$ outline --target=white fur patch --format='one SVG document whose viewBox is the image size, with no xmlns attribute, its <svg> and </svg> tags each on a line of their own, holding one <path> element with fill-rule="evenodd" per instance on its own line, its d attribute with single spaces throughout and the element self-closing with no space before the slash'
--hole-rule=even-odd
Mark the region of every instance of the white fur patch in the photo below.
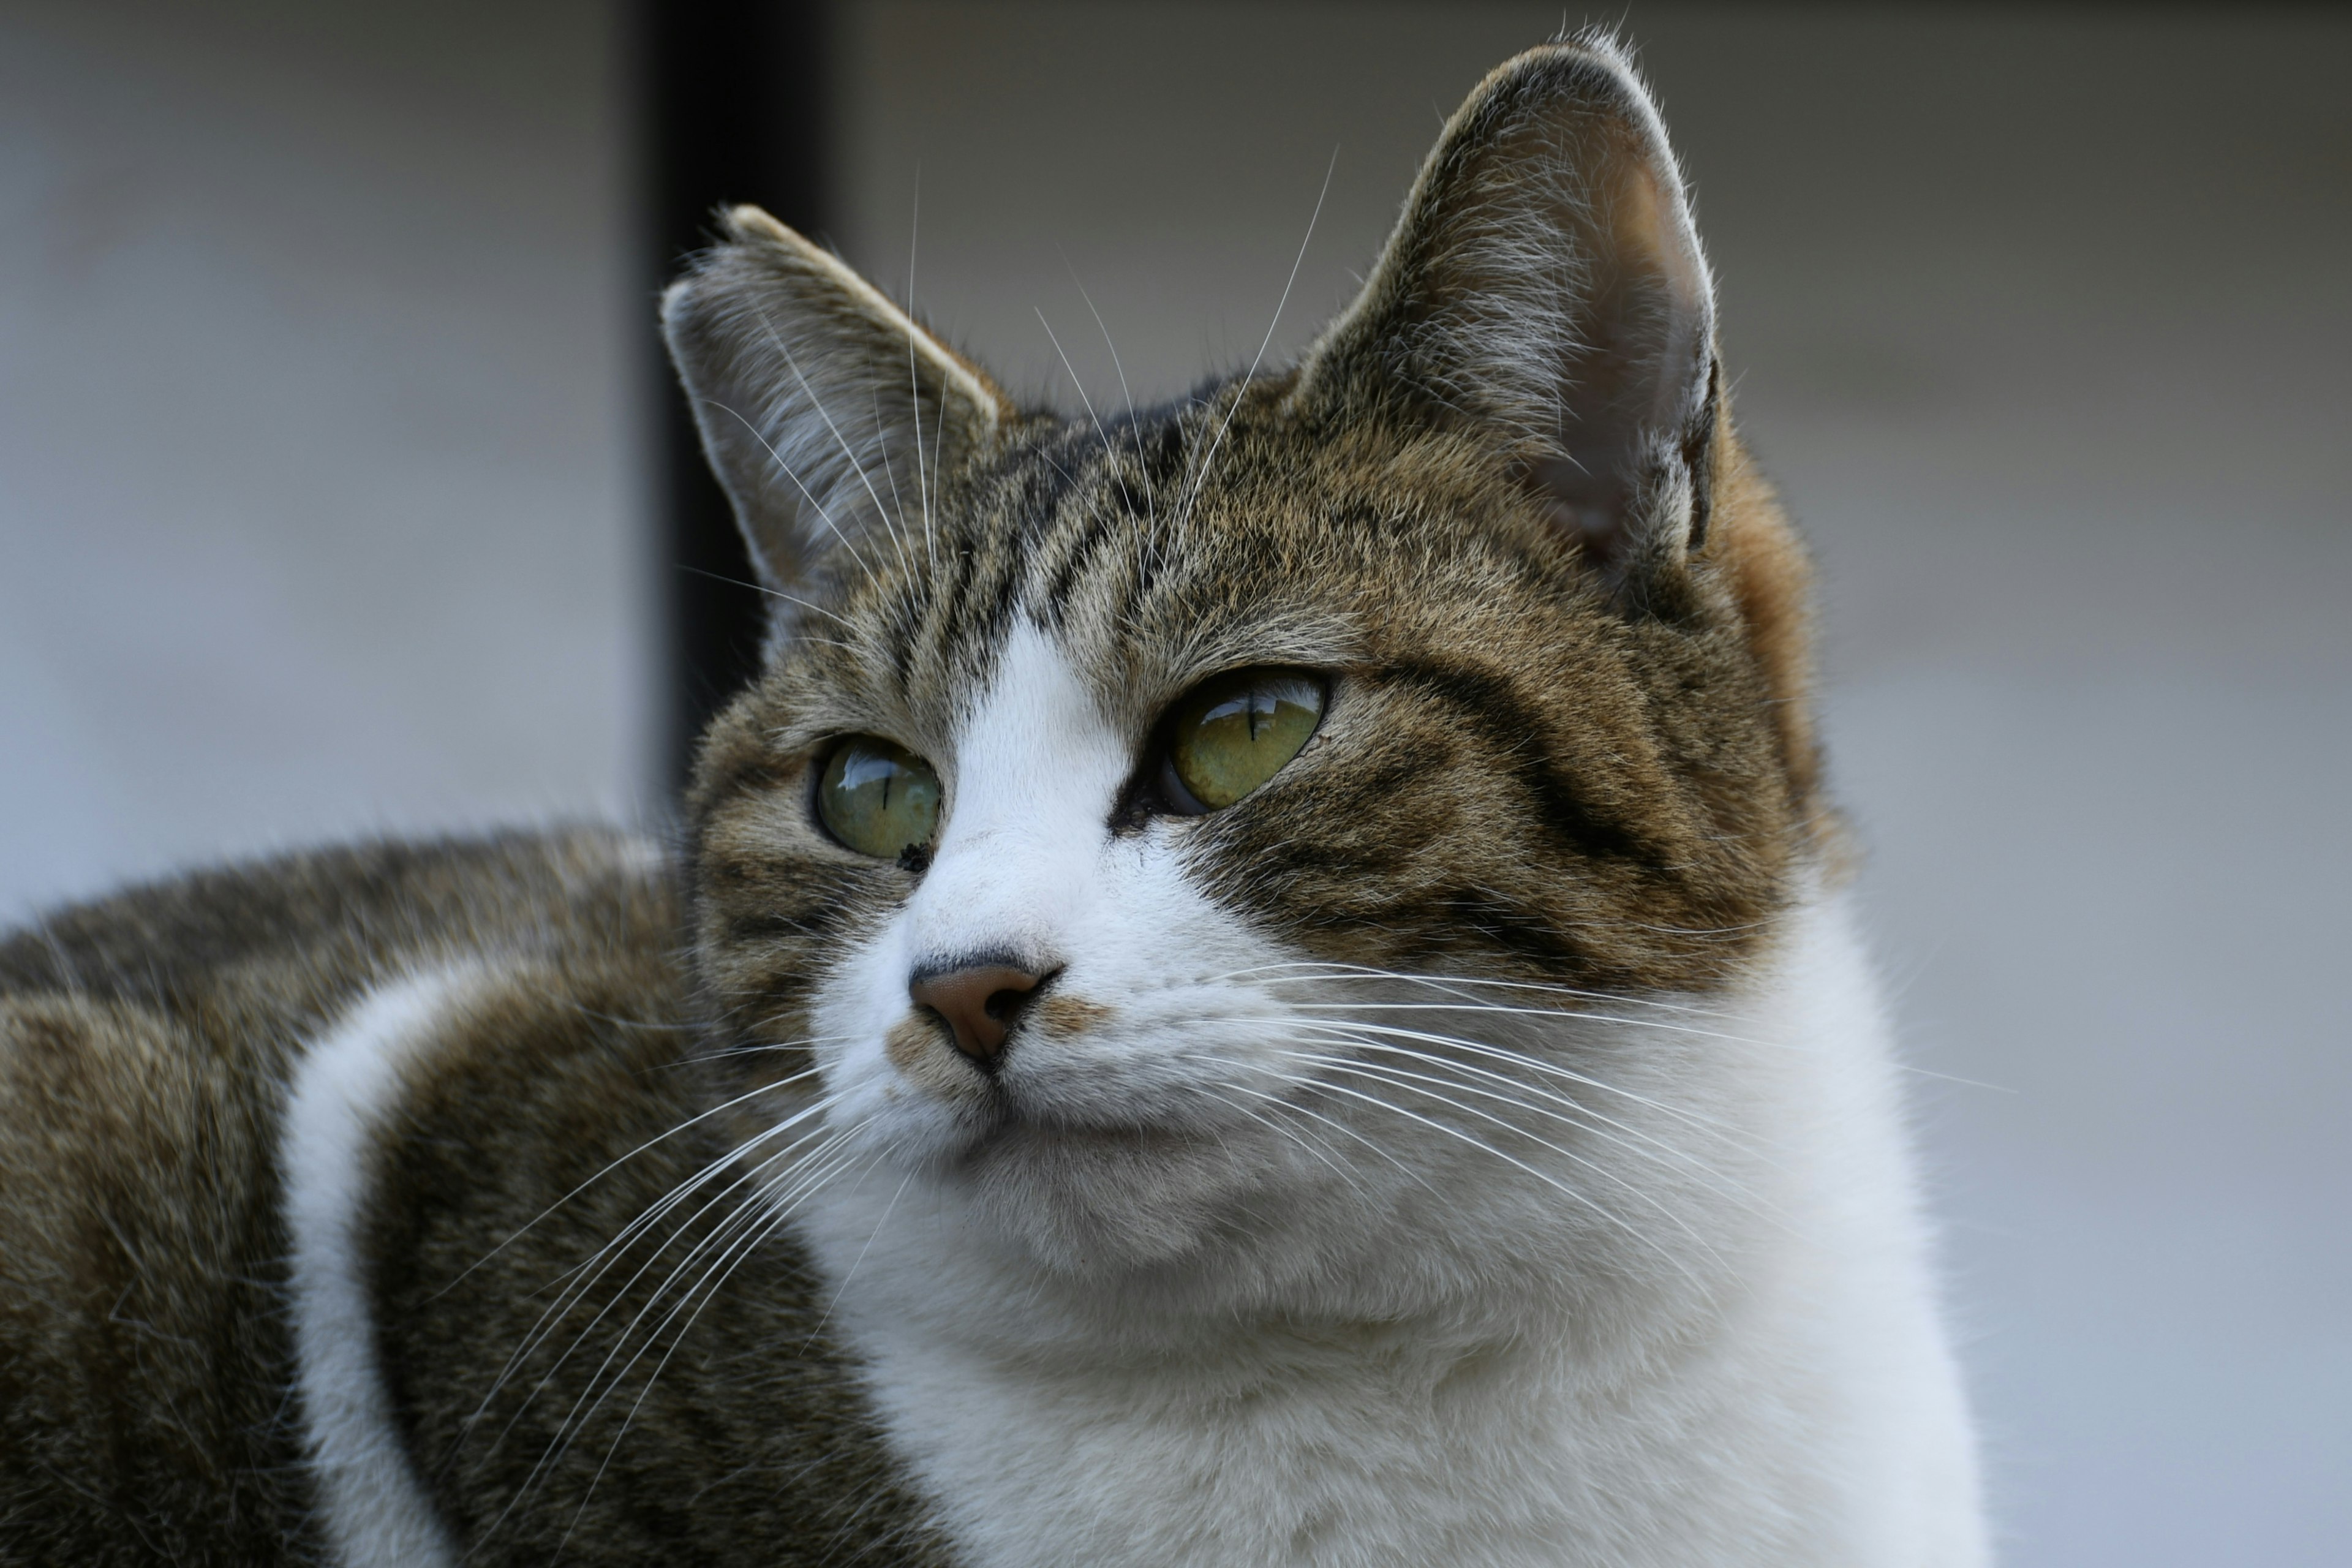
<svg viewBox="0 0 2352 1568">
<path fill-rule="evenodd" d="M 368 1151 L 376 1129 L 399 1096 L 406 1066 L 433 1040 L 435 1022 L 481 977 L 478 971 L 458 968 L 407 977 L 374 988 L 317 1040 L 298 1065 L 284 1117 L 279 1154 L 287 1218 L 293 1243 L 291 1286 L 299 1396 L 326 1534 L 341 1568 L 438 1568 L 457 1562 L 457 1554 L 397 1436 L 378 1360 L 372 1313 L 358 1253 L 357 1227 L 369 1193 Z"/>
</svg>

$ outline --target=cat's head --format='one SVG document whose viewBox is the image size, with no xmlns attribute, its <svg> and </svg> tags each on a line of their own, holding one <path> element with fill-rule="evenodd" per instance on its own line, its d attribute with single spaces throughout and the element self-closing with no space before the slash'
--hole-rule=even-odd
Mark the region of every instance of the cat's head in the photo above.
<svg viewBox="0 0 2352 1568">
<path fill-rule="evenodd" d="M 791 1172 L 808 1141 L 966 1193 L 975 1214 L 1060 1269 L 1164 1268 L 1284 1229 L 1282 1272 L 1423 1230 L 1564 1225 L 1603 1251 L 1625 1187 L 1679 1182 L 1612 1147 L 1709 1047 L 1694 1027 L 1621 1028 L 1624 1014 L 1727 992 L 1765 961 L 1810 849 L 1813 796 L 1800 555 L 1730 433 L 1716 350 L 1712 283 L 1657 112 L 1622 57 L 1591 40 L 1533 50 L 1490 75 L 1445 128 L 1363 293 L 1295 367 L 1220 384 L 1171 407 L 1097 421 L 1025 410 L 836 259 L 750 208 L 666 300 L 669 342 L 777 613 L 765 673 L 711 728 L 689 798 L 701 974 L 754 1082 L 803 1071 L 823 1115 L 782 1126 L 747 1157 Z"/>
</svg>

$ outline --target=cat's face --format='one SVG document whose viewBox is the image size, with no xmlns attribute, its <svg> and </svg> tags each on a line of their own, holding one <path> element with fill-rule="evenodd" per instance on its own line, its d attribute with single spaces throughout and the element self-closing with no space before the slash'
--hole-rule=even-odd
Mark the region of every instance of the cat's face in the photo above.
<svg viewBox="0 0 2352 1568">
<path fill-rule="evenodd" d="M 754 218 L 672 298 L 672 338 L 772 585 L 791 597 L 769 671 L 713 728 L 694 792 L 702 970 L 758 1083 L 813 1063 L 828 1156 L 959 1188 L 1017 1245 L 1069 1271 L 1176 1265 L 1280 1233 L 1290 1268 L 1375 1247 L 1416 1226 L 1507 1228 L 1602 1171 L 1620 1186 L 1673 1185 L 1673 1170 L 1617 1170 L 1660 1095 L 1683 1112 L 1700 1031 L 1638 1014 L 1734 985 L 1769 950 L 1797 856 L 1809 779 L 1787 543 L 1718 416 L 1703 268 L 1645 104 L 1617 62 L 1566 49 L 1543 70 L 1499 73 L 1455 120 L 1373 285 L 1301 368 L 1108 426 L 1022 413 L 828 259 Z M 1488 161 L 1535 158 L 1546 212 L 1497 215 Z M 1477 244 L 1524 246 L 1541 219 L 1566 258 L 1548 273 L 1478 265 Z M 1497 337 L 1496 289 L 1545 290 Z M 782 1130 L 748 1156 L 785 1167 L 808 1133 Z M 1604 1252 L 1622 1201 L 1612 1194 L 1588 1227 Z M 1559 385 L 1519 397 L 1538 349 Z M 1492 1201 L 1486 1226 L 1467 1220 L 1466 1192 Z"/>
</svg>

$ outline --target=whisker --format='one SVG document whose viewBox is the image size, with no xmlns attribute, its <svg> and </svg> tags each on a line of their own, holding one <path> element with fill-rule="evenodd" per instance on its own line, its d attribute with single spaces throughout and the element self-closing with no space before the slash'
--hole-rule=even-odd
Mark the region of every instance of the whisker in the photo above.
<svg viewBox="0 0 2352 1568">
<path fill-rule="evenodd" d="M 824 1327 L 880 1234 L 908 1186 L 914 1180 L 915 1171 L 909 1170 L 886 1206 L 868 1239 L 830 1297 L 824 1310 L 802 1346 L 803 1353 L 806 1352 Z"/>
<path fill-rule="evenodd" d="M 1402 1117 L 1459 1141 L 1529 1174 L 1651 1249 L 1704 1291 L 1707 1287 L 1687 1264 L 1633 1226 L 1566 1184 L 1463 1130 L 1441 1122 L 1380 1098 L 1326 1080 L 1320 1086 L 1325 1091 L 1344 1095 Z"/>
<path fill-rule="evenodd" d="M 556 1278 L 567 1282 L 518 1345 L 476 1410 L 473 1419 L 478 1419 L 524 1361 L 550 1337 L 566 1316 L 618 1264 L 635 1240 L 754 1148 L 833 1104 L 829 1096 L 752 1137 L 672 1188 L 586 1259 Z M 824 1132 L 823 1129 L 805 1135 L 722 1189 L 685 1222 L 688 1227 L 736 1189 L 757 1179 L 757 1171 Z M 666 1241 L 622 1284 L 619 1294 L 625 1295 L 667 1247 Z M 580 1331 L 590 1333 L 612 1309 L 609 1302 Z M 571 1352 L 567 1352 L 548 1371 L 550 1378 Z M 527 1398 L 515 1418 L 530 1404 Z"/>
<path fill-rule="evenodd" d="M 1287 1139 L 1322 1162 L 1351 1187 L 1367 1197 L 1371 1196 L 1353 1173 L 1337 1163 L 1328 1146 L 1318 1141 L 1311 1144 L 1298 1129 L 1286 1127 L 1213 1089 L 1199 1088 L 1196 1092 L 1278 1135 Z M 1265 1096 L 1280 1103 L 1278 1097 Z M 1218 1058 L 1203 1058 L 1206 1061 Z"/>
<path fill-rule="evenodd" d="M 1336 165 L 1338 150 L 1335 146 L 1309 224 L 1259 350 L 1237 386 L 1234 397 L 1204 458 L 1196 471 L 1196 479 L 1179 498 L 1176 511 L 1181 527 L 1205 484 L 1208 472 L 1276 331 L 1314 234 Z"/>
<path fill-rule="evenodd" d="M 1135 444 L 1139 476 L 1146 490 L 1148 516 L 1156 531 L 1158 518 L 1149 465 L 1143 459 L 1140 430 L 1130 389 L 1120 359 L 1101 315 L 1065 254 L 1066 266 L 1103 336 L 1120 384 L 1130 432 Z"/>
<path fill-rule="evenodd" d="M 1281 970 L 1310 970 L 1318 972 L 1276 978 L 1270 984 L 1284 984 L 1340 980 L 1391 981 L 1444 990 L 1464 987 L 1488 987 L 1556 994 L 1622 1007 L 1638 1007 L 1720 1020 L 1737 1016 L 1728 1010 L 1668 999 L 1609 993 L 1538 982 L 1412 973 L 1329 961 L 1302 960 L 1255 964 L 1206 978 L 1211 982 L 1238 979 Z M 1702 1028 L 1688 1025 L 1572 1008 L 1516 1008 L 1473 1000 L 1461 1004 L 1460 1010 L 1515 1013 L 1522 1016 L 1580 1019 L 1653 1029 L 1737 1045 L 1802 1054 L 1819 1054 L 1819 1047 L 1801 1043 Z M 2017 1094 L 2014 1088 L 1955 1076 L 1898 1061 L 1890 1064 L 1898 1072 L 2002 1094 Z M 1440 1005 L 1418 1003 L 1362 1003 L 1326 999 L 1317 1005 L 1359 1009 L 1444 1010 Z"/>
<path fill-rule="evenodd" d="M 899 556 L 901 565 L 911 571 L 912 564 L 898 530 L 889 528 L 889 514 L 858 455 L 839 430 L 821 397 L 801 370 L 795 358 L 762 307 L 758 311 L 763 330 L 784 361 L 829 433 L 833 436 L 870 498 Z"/>
<path fill-rule="evenodd" d="M 745 1227 L 740 1239 L 706 1268 L 701 1280 L 683 1293 L 669 1313 L 647 1333 L 644 1345 L 607 1384 L 604 1392 L 583 1416 L 573 1436 L 584 1432 L 597 1409 L 694 1298 L 701 1296 L 646 1381 L 622 1421 L 583 1496 L 565 1537 L 575 1528 L 644 1403 L 708 1305 L 714 1300 L 738 1268 L 788 1221 L 794 1207 L 856 1160 L 854 1154 L 838 1161 L 816 1180 L 804 1184 L 803 1190 L 787 1205 L 766 1204 L 766 1215 Z M 867 1158 L 868 1167 L 883 1154 L 878 1150 Z M 845 1140 L 858 1130 L 853 1128 L 844 1134 Z M 667 1282 L 655 1299 L 669 1289 Z"/>
<path fill-rule="evenodd" d="M 1686 1168 L 1720 1194 L 1764 1212 L 1778 1214 L 1777 1208 L 1686 1152 L 1565 1096 L 1555 1094 L 1495 1071 L 1385 1042 L 1362 1039 L 1339 1029 L 1328 1032 L 1347 1044 L 1403 1057 L 1430 1067 L 1461 1074 L 1471 1074 L 1515 1091 L 1508 1094 L 1454 1079 L 1442 1080 L 1463 1090 L 1519 1109 L 1619 1146 L 1631 1153 L 1662 1163 L 1669 1160 Z M 1530 1094 L 1576 1113 L 1574 1118 L 1530 1102 L 1524 1097 Z"/>
<path fill-rule="evenodd" d="M 1319 1021 L 1328 1026 L 1455 1048 L 1625 1099 L 1691 1125 L 1745 1144 L 1744 1129 L 1642 1094 L 1580 1071 L 1492 1043 L 1394 1026 L 1349 1020 L 1304 1020 L 1295 1016 L 1255 1021 L 1274 1025 Z M 1588 1015 L 1562 1014 L 1554 1016 L 1578 1018 Z M 1748 1146 L 1747 1152 L 1761 1155 L 1761 1152 Z"/>
<path fill-rule="evenodd" d="M 811 1068 L 713 1106 L 680 1122 L 614 1159 L 541 1210 L 537 1215 L 502 1240 L 427 1299 L 438 1300 L 566 1204 L 637 1155 L 718 1114 L 745 1101 L 814 1076 L 818 1069 Z"/>
<path fill-rule="evenodd" d="M 1041 309 L 1033 307 L 1074 385 L 1096 430 L 1106 458 L 1106 463 L 1120 493 L 1122 501 L 1131 515 L 1132 499 L 1106 430 L 1070 361 Z"/>
<path fill-rule="evenodd" d="M 911 425 L 916 443 L 917 472 L 928 562 L 934 577 L 938 570 L 936 536 L 929 481 L 926 475 L 921 425 L 921 405 L 916 339 L 910 332 L 908 339 Z M 915 320 L 915 284 L 919 224 L 919 169 L 918 165 L 910 225 L 909 253 L 907 289 L 907 313 L 910 321 Z"/>
<path fill-rule="evenodd" d="M 1425 1086 L 1435 1084 L 1470 1093 L 1479 1092 L 1476 1089 L 1383 1065 L 1320 1056 L 1308 1058 L 1332 1070 L 1347 1072 L 1403 1087 L 1531 1142 L 1542 1149 L 1567 1159 L 1614 1184 L 1643 1202 L 1676 1226 L 1717 1261 L 1723 1261 L 1714 1247 L 1684 1217 L 1656 1197 L 1600 1163 L 1557 1144 L 1488 1111 L 1464 1103 Z"/>
<path fill-rule="evenodd" d="M 874 569 L 846 532 L 843 531 L 826 508 L 820 502 L 761 431 L 746 417 L 732 407 L 712 399 L 704 399 L 709 405 L 719 409 L 738 420 L 765 449 L 778 468 L 794 486 L 856 562 L 861 571 L 870 575 Z"/>
<path fill-rule="evenodd" d="M 864 632 L 865 628 L 827 607 L 759 583 L 677 563 L 673 569 L 684 574 L 698 575 L 790 603 L 799 608 L 826 616 L 855 631 Z"/>
<path fill-rule="evenodd" d="M 742 1203 L 684 1256 L 628 1322 L 618 1331 L 614 1345 L 595 1370 L 590 1373 L 583 1391 L 558 1424 L 557 1434 L 508 1505 L 509 1510 L 561 1459 L 622 1378 L 635 1366 L 693 1294 L 690 1289 L 648 1333 L 642 1344 L 608 1381 L 607 1373 L 646 1320 L 669 1292 L 682 1275 L 714 1247 L 719 1248 L 724 1255 L 734 1256 L 737 1243 L 748 1234 L 765 1234 L 763 1227 L 773 1211 L 768 1205 L 756 1199 Z M 828 1151 L 846 1142 L 856 1130 L 852 1129 L 835 1135 L 834 1144 L 823 1144 L 806 1159 L 819 1162 L 831 1157 Z M 567 1349 L 524 1402 L 525 1410 L 572 1352 Z M 574 1349 L 610 1310 L 610 1304 L 574 1338 Z M 645 1273 L 643 1268 L 615 1292 L 615 1305 Z M 762 1162 L 752 1173 L 753 1176 L 790 1154 L 789 1149 Z M 681 1233 L 688 1231 L 701 1215 L 722 1200 L 715 1199 L 682 1226 Z M 500 1435 L 501 1444 L 521 1413 L 520 1409 Z M 764 1179 L 754 1184 L 755 1194 L 763 1192 L 768 1183 Z M 855 1156 L 841 1156 L 843 1162 Z"/>
<path fill-rule="evenodd" d="M 1725 1010 L 1685 1001 L 1599 991 L 1554 983 L 1414 973 L 1332 961 L 1309 959 L 1274 962 L 1236 969 L 1211 978 L 1218 980 L 1236 979 L 1279 971 L 1315 971 L 1290 978 L 1301 982 L 1338 979 L 1385 980 L 1466 993 L 1480 988 L 1534 992 L 1607 1004 L 1718 1017 L 1732 1016 Z M 1278 977 L 1276 984 L 1290 983 Z"/>
</svg>

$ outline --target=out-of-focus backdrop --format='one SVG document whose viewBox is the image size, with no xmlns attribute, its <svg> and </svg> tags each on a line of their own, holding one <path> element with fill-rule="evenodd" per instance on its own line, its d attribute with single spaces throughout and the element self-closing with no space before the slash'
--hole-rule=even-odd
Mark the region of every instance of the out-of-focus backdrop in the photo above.
<svg viewBox="0 0 2352 1568">
<path fill-rule="evenodd" d="M 1835 778 L 1872 853 L 1865 885 L 1911 1059 L 2007 1562 L 2021 1566 L 2352 1563 L 2352 985 L 2342 964 L 2352 886 L 2352 23 L 2321 10 L 1668 5 L 1622 8 L 1696 182 L 1743 426 L 1820 550 Z M 601 2 L 5 0 L 0 6 L 0 919 L 184 862 L 358 831 L 455 827 L 584 811 L 658 821 L 669 782 L 677 544 L 663 518 L 661 384 L 652 369 L 644 19 Z M 1488 66 L 1561 26 L 1557 5 L 840 3 L 767 37 L 778 81 L 823 80 L 822 224 L 845 252 L 1018 387 L 1066 405 L 1160 397 L 1303 339 L 1353 288 L 1438 121 Z M 1286 310 L 1273 316 L 1328 169 L 1330 184 Z"/>
</svg>

